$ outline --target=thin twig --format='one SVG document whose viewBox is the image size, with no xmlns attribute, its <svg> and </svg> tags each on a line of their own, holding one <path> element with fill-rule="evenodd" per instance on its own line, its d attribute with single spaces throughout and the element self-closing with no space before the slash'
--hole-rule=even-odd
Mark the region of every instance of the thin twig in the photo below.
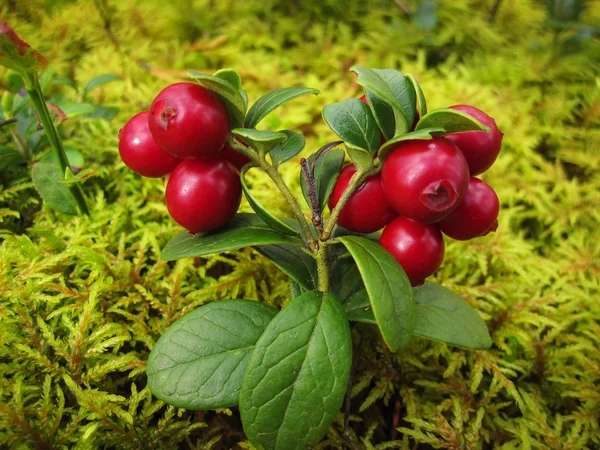
<svg viewBox="0 0 600 450">
<path fill-rule="evenodd" d="M 9 125 L 9 124 L 17 122 L 17 120 L 16 118 L 13 118 L 3 121 L 0 122 L 0 128 L 4 126 Z"/>
</svg>

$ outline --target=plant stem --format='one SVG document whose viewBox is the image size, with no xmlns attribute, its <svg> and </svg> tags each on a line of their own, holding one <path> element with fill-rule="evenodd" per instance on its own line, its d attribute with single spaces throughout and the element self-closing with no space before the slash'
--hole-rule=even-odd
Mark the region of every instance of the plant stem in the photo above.
<svg viewBox="0 0 600 450">
<path fill-rule="evenodd" d="M 301 163 L 301 170 L 307 185 L 308 192 L 308 196 L 310 200 L 312 213 L 312 221 L 318 233 L 321 234 L 323 230 L 322 216 L 319 201 L 317 197 L 317 191 L 314 176 L 306 158 L 301 158 L 300 165 Z"/>
<path fill-rule="evenodd" d="M 43 95 L 37 74 L 33 74 L 28 77 L 24 78 L 26 89 L 29 94 L 44 129 L 49 142 L 54 151 L 55 155 L 63 176 L 67 173 L 67 168 L 72 174 L 72 171 L 59 134 L 57 129 L 54 123 Z M 72 183 L 68 186 L 75 199 L 81 213 L 89 215 L 89 210 L 80 185 L 76 183 Z"/>
<path fill-rule="evenodd" d="M 326 245 L 320 245 L 314 255 L 317 264 L 318 286 L 318 290 L 324 293 L 328 293 L 330 288 L 329 277 L 330 277 L 329 264 Z"/>
</svg>

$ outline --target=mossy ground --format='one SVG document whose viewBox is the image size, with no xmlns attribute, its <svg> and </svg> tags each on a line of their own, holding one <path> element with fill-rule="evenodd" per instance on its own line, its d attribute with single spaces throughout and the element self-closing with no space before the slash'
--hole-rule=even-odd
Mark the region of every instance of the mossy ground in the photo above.
<svg viewBox="0 0 600 450">
<path fill-rule="evenodd" d="M 596 39 L 574 46 L 565 43 L 569 33 L 552 33 L 541 1 L 503 0 L 492 25 L 488 21 L 494 0 L 438 0 L 436 29 L 422 32 L 397 4 L 415 9 L 419 1 L 182 1 L 9 1 L 0 4 L 0 15 L 48 59 L 58 75 L 72 77 L 80 85 L 102 73 L 115 73 L 123 79 L 93 93 L 93 101 L 121 109 L 114 121 L 74 119 L 63 124 L 67 144 L 81 150 L 95 175 L 84 186 L 94 213 L 88 218 L 69 218 L 41 209 L 25 172 L 0 172 L 0 226 L 3 230 L 0 255 L 0 449 L 99 449 L 248 448 L 236 409 L 200 412 L 178 410 L 153 399 L 146 387 L 145 359 L 160 333 L 177 318 L 207 301 L 224 298 L 250 298 L 279 306 L 290 300 L 287 280 L 274 266 L 251 250 L 168 263 L 159 259 L 161 248 L 179 229 L 167 215 L 162 180 L 145 180 L 131 173 L 118 159 L 117 130 L 131 115 L 148 107 L 156 92 L 192 68 L 209 72 L 228 66 L 240 71 L 251 100 L 272 89 L 298 85 L 319 88 L 322 94 L 296 100 L 264 121 L 267 128 L 300 130 L 308 137 L 307 154 L 334 138 L 319 117 L 323 105 L 360 94 L 349 66 L 394 67 L 417 76 L 432 108 L 461 103 L 475 104 L 495 117 L 505 134 L 503 151 L 496 165 L 482 177 L 496 189 L 503 205 L 497 233 L 468 243 L 448 242 L 446 259 L 435 280 L 461 293 L 486 319 L 495 345 L 488 351 L 465 351 L 416 338 L 407 351 L 389 354 L 371 326 L 353 328 L 357 359 L 349 428 L 344 433 L 344 416 L 341 411 L 319 448 L 600 449 L 600 77 L 600 45 Z M 261 176 L 252 178 L 258 200 L 283 216 L 290 211 Z M 591 1 L 582 20 L 592 24 L 600 19 L 600 4 Z M 297 163 L 286 168 L 285 178 L 299 192 Z"/>
</svg>

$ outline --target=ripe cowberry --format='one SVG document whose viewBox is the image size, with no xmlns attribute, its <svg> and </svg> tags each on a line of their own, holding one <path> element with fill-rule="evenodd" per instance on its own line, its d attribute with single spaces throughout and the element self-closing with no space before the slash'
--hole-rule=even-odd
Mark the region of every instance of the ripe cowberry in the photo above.
<svg viewBox="0 0 600 450">
<path fill-rule="evenodd" d="M 458 205 L 464 196 L 468 187 L 469 175 L 468 167 L 464 157 L 457 147 L 445 139 L 435 138 L 431 140 L 413 140 L 400 142 L 392 151 L 384 162 L 382 173 L 382 185 L 387 201 L 398 214 L 420 222 L 429 223 L 437 222 L 454 210 Z"/>
<path fill-rule="evenodd" d="M 467 240 L 484 235 L 496 230 L 498 223 L 497 219 L 499 212 L 499 201 L 497 196 L 493 189 L 483 181 L 476 178 L 472 177 L 466 194 L 463 200 L 456 210 L 442 220 L 439 224 L 441 231 L 451 238 L 458 240 Z"/>
<path fill-rule="evenodd" d="M 166 202 L 169 213 L 175 221 L 193 234 L 214 230 L 224 225 L 233 218 L 238 209 L 241 199 L 241 185 L 238 171 L 228 162 L 221 158 L 215 158 L 204 160 L 185 160 L 174 170 L 169 179 L 166 190 Z"/>
<path fill-rule="evenodd" d="M 442 234 L 435 226 L 413 221 L 404 217 L 398 217 L 385 227 L 380 239 L 380 243 L 398 262 L 402 266 L 408 277 L 413 287 L 422 284 L 425 278 L 434 273 L 440 266 L 444 257 L 445 248 Z"/>
<path fill-rule="evenodd" d="M 451 108 L 468 114 L 490 128 L 491 132 L 477 131 L 472 131 L 448 134 L 443 137 L 451 141 L 462 151 L 469 166 L 471 176 L 475 176 L 484 172 L 491 167 L 497 158 L 501 148 L 503 134 L 497 127 L 495 120 L 482 111 L 472 106 L 466 105 L 456 105 Z"/>
<path fill-rule="evenodd" d="M 124 162 L 130 169 L 139 174 L 146 177 L 155 178 L 162 177 L 172 172 L 181 161 L 181 160 L 164 151 L 154 140 L 150 132 L 148 125 L 148 111 L 137 114 L 131 118 L 119 132 L 119 152 L 121 157 Z"/>
<path fill-rule="evenodd" d="M 214 93 L 200 85 L 188 82 L 170 85 L 158 94 L 154 100 L 150 109 L 149 124 L 150 130 L 156 142 L 165 150 L 175 156 L 182 159 L 201 159 L 215 156 L 223 147 L 227 141 L 229 133 L 229 122 L 227 110 Z"/>
<path fill-rule="evenodd" d="M 380 175 L 376 174 L 367 178 L 363 185 L 353 194 L 344 206 L 338 220 L 339 225 L 352 231 L 363 233 L 370 233 L 381 229 L 394 219 L 397 215 L 394 210 L 390 207 L 385 198 L 381 184 Z M 333 210 L 349 184 L 352 177 L 356 171 L 356 167 L 351 164 L 343 168 L 333 190 L 328 204 L 330 210 Z"/>
</svg>

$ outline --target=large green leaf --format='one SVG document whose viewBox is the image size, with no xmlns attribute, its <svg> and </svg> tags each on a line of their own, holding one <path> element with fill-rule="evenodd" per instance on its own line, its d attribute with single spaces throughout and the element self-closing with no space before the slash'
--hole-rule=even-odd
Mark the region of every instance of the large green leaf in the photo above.
<svg viewBox="0 0 600 450">
<path fill-rule="evenodd" d="M 350 296 L 343 306 L 348 320 L 373 324 L 378 323 L 375 319 L 368 294 L 365 288 L 356 292 Z"/>
<path fill-rule="evenodd" d="M 24 77 L 31 73 L 41 70 L 47 65 L 46 59 L 38 52 L 21 39 L 11 27 L 5 22 L 0 25 L 0 65 L 7 67 L 18 72 Z"/>
<path fill-rule="evenodd" d="M 330 280 L 331 292 L 344 304 L 354 294 L 359 291 L 364 289 L 364 284 L 357 266 L 353 258 L 344 246 L 337 245 L 329 248 L 330 253 L 330 258 L 334 260 L 331 270 Z"/>
<path fill-rule="evenodd" d="M 427 105 L 426 100 L 424 94 L 420 85 L 414 76 L 410 74 L 406 74 L 407 82 L 411 83 L 416 93 L 417 111 L 420 117 L 424 117 L 427 113 Z"/>
<path fill-rule="evenodd" d="M 188 71 L 189 76 L 201 85 L 217 94 L 227 109 L 229 114 L 231 128 L 237 128 L 243 126 L 246 110 L 246 104 L 240 91 L 232 86 L 229 81 L 219 77 L 205 74 L 195 71 Z"/>
<path fill-rule="evenodd" d="M 288 137 L 287 133 L 264 130 L 258 130 L 247 128 L 236 128 L 230 131 L 231 133 L 236 136 L 263 155 L 268 153 L 279 145 L 287 141 Z"/>
<path fill-rule="evenodd" d="M 274 216 L 267 210 L 255 199 L 247 185 L 245 175 L 250 168 L 249 166 L 245 166 L 240 174 L 240 178 L 243 191 L 251 207 L 263 220 L 266 224 L 275 230 L 283 234 L 293 236 L 299 236 L 298 232 L 276 217 Z"/>
<path fill-rule="evenodd" d="M 237 405 L 243 378 L 247 363 L 256 343 L 269 323 L 277 313 L 276 309 L 256 301 L 244 300 L 224 300 L 207 304 L 185 315 L 170 326 L 157 342 L 150 354 L 147 364 L 148 386 L 154 395 L 169 404 L 188 409 L 206 409 L 228 407 Z"/>
<path fill-rule="evenodd" d="M 7 167 L 14 164 L 20 164 L 25 162 L 24 156 L 19 151 L 14 148 L 6 146 L 0 146 L 0 171 Z"/>
<path fill-rule="evenodd" d="M 345 153 L 343 149 L 332 149 L 319 157 L 314 165 L 314 177 L 319 204 L 322 212 L 332 192 L 340 172 L 345 157 Z M 308 186 L 303 176 L 301 174 L 301 188 L 307 203 L 310 205 L 310 201 L 308 191 Z M 316 154 L 312 154 L 308 159 L 309 166 L 313 166 L 313 161 Z"/>
<path fill-rule="evenodd" d="M 392 150 L 401 142 L 411 140 L 430 140 L 437 136 L 440 136 L 445 133 L 445 128 L 428 128 L 422 129 L 401 135 L 387 141 L 382 145 L 379 151 L 378 156 L 383 162 Z"/>
<path fill-rule="evenodd" d="M 351 98 L 340 102 L 327 105 L 323 108 L 323 118 L 327 124 L 347 145 L 365 150 L 374 155 L 378 148 L 381 136 L 376 122 L 368 105 L 358 99 Z"/>
<path fill-rule="evenodd" d="M 78 215 L 78 210 L 77 203 L 69 188 L 66 184 L 61 183 L 65 178 L 57 164 L 42 162 L 37 162 L 32 169 L 32 179 L 35 187 L 44 201 L 46 205 L 62 213 L 70 215 Z"/>
<path fill-rule="evenodd" d="M 269 154 L 273 165 L 276 167 L 298 155 L 301 152 L 305 145 L 306 141 L 303 135 L 294 131 L 288 130 L 279 131 L 287 135 L 288 139 L 271 150 Z"/>
<path fill-rule="evenodd" d="M 200 256 L 243 248 L 249 246 L 276 244 L 288 244 L 301 245 L 302 241 L 298 238 L 283 234 L 269 227 L 259 216 L 254 214 L 240 213 L 235 216 L 226 226 L 216 231 L 204 234 L 191 235 L 187 231 L 183 231 L 173 238 L 164 248 L 161 257 L 164 261 L 175 260 L 187 257 Z"/>
<path fill-rule="evenodd" d="M 279 268 L 288 275 L 303 288 L 307 290 L 314 290 L 317 286 L 317 272 L 315 259 L 301 250 L 299 246 L 293 245 L 280 244 L 278 245 L 268 245 L 254 247 L 257 251 L 270 260 Z"/>
<path fill-rule="evenodd" d="M 371 91 L 367 89 L 365 93 L 375 120 L 377 123 L 380 130 L 386 139 L 391 139 L 395 133 L 395 121 L 394 112 L 391 106 Z"/>
<path fill-rule="evenodd" d="M 245 433 L 253 444 L 269 450 L 304 450 L 318 443 L 326 433 L 329 426 L 342 404 L 349 377 L 352 355 L 349 325 L 339 301 L 333 295 L 312 291 L 297 297 L 272 320 L 257 343 L 246 370 L 240 396 L 240 412 Z"/>
<path fill-rule="evenodd" d="M 470 131 L 490 131 L 489 127 L 485 126 L 473 117 L 461 111 L 449 108 L 444 108 L 431 111 L 420 119 L 415 128 L 415 131 L 431 128 L 441 128 L 445 129 L 446 133 L 450 133 Z"/>
<path fill-rule="evenodd" d="M 247 128 L 253 128 L 265 117 L 271 112 L 281 106 L 285 103 L 300 96 L 308 94 L 317 94 L 320 92 L 316 89 L 308 88 L 300 88 L 292 87 L 290 88 L 285 88 L 273 91 L 263 96 L 256 101 L 249 110 L 245 120 L 244 126 Z"/>
<path fill-rule="evenodd" d="M 357 236 L 345 236 L 338 238 L 346 247 L 356 262 L 370 300 L 374 315 L 383 338 L 390 350 L 396 351 L 407 346 L 413 333 L 415 308 L 413 294 L 410 283 L 404 271 L 392 255 L 377 243 L 365 238 Z"/>
<path fill-rule="evenodd" d="M 416 307 L 414 335 L 469 349 L 487 349 L 491 347 L 492 343 L 486 324 L 475 309 L 470 306 L 466 301 L 447 288 L 431 282 L 427 282 L 421 286 L 414 289 Z"/>
<path fill-rule="evenodd" d="M 373 71 L 381 76 L 386 81 L 392 92 L 398 101 L 402 109 L 407 122 L 407 132 L 410 128 L 414 120 L 416 109 L 416 92 L 411 82 L 407 80 L 404 74 L 394 69 L 373 69 Z"/>
</svg>

